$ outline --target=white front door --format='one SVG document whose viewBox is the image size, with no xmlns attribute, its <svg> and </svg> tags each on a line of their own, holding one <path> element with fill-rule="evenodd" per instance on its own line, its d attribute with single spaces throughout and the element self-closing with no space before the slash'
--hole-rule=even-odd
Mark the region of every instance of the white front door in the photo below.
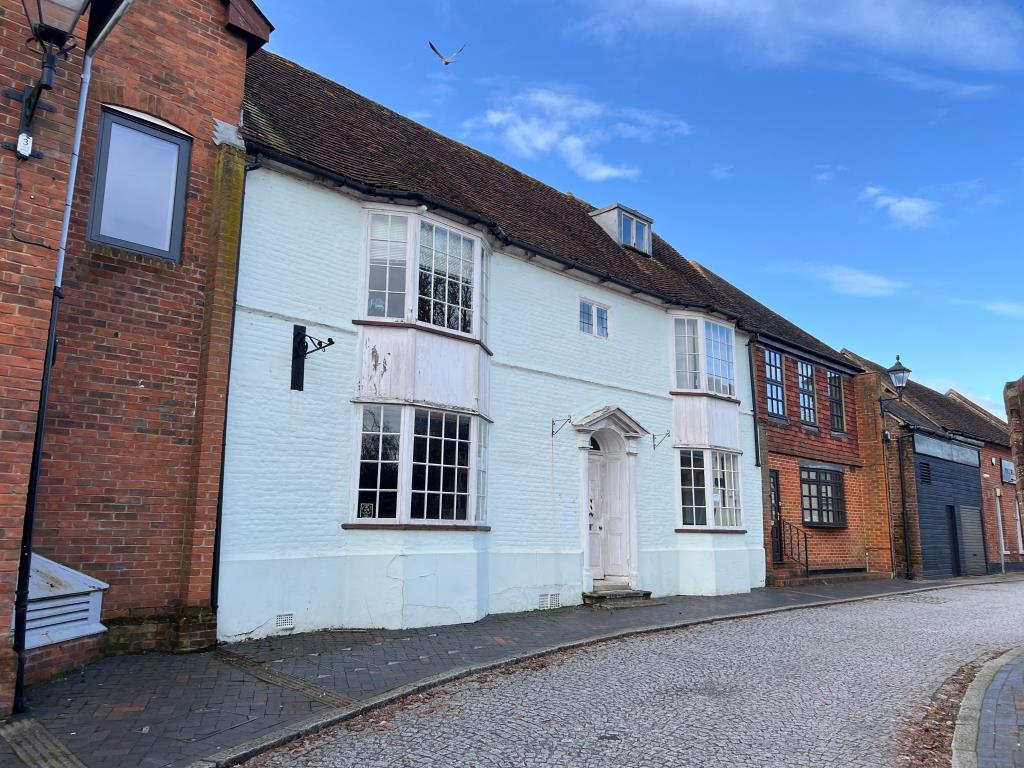
<svg viewBox="0 0 1024 768">
<path fill-rule="evenodd" d="M 603 554 L 603 536 L 605 513 L 607 506 L 607 497 L 605 491 L 605 457 L 599 453 L 591 452 L 589 456 L 588 474 L 589 478 L 589 500 L 588 511 L 590 564 L 591 574 L 594 579 L 604 579 Z"/>
<path fill-rule="evenodd" d="M 628 577 L 628 532 L 625 503 L 623 490 L 624 460 L 623 455 L 607 455 L 605 462 L 605 485 L 606 493 L 605 518 L 603 533 L 604 544 L 603 561 L 604 569 L 607 576 Z"/>
<path fill-rule="evenodd" d="M 589 456 L 589 480 L 590 494 L 588 514 L 591 576 L 595 579 L 604 579 L 608 577 L 628 577 L 628 527 L 622 482 L 624 471 L 624 456 L 592 451 Z"/>
</svg>

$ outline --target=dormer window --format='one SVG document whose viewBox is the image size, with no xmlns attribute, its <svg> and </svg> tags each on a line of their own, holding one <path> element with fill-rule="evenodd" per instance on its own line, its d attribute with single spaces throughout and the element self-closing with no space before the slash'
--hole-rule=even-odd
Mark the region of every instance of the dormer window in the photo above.
<svg viewBox="0 0 1024 768">
<path fill-rule="evenodd" d="M 601 209 L 593 211 L 589 214 L 601 228 L 613 239 L 620 244 L 640 251 L 646 254 L 651 254 L 652 230 L 652 220 L 644 214 L 616 203 Z"/>
<path fill-rule="evenodd" d="M 650 227 L 648 222 L 624 211 L 620 211 L 620 240 L 622 244 L 650 254 Z"/>
</svg>

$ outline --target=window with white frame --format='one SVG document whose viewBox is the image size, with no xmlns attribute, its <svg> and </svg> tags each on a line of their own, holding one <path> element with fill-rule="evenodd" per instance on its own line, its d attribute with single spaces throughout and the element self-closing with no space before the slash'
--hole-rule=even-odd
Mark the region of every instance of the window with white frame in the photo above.
<svg viewBox="0 0 1024 768">
<path fill-rule="evenodd" d="M 680 452 L 682 522 L 684 526 L 707 526 L 706 480 L 703 450 L 689 450 L 685 449 Z"/>
<path fill-rule="evenodd" d="M 414 436 L 413 441 L 410 519 L 415 520 L 467 521 L 469 515 L 470 439 L 471 416 L 417 408 L 414 412 Z"/>
<path fill-rule="evenodd" d="M 420 258 L 418 284 L 418 320 L 436 326 L 466 333 L 472 333 L 472 320 L 475 253 L 474 239 L 442 226 L 426 221 L 420 221 Z"/>
<path fill-rule="evenodd" d="M 675 329 L 676 385 L 679 390 L 690 390 L 699 389 L 701 380 L 698 329 L 698 321 L 694 318 L 675 318 Z"/>
<path fill-rule="evenodd" d="M 487 424 L 483 419 L 471 415 L 411 406 L 366 404 L 361 407 L 360 453 L 357 472 L 356 519 L 401 523 L 472 524 L 482 521 L 486 504 Z"/>
<path fill-rule="evenodd" d="M 402 407 L 393 405 L 363 407 L 358 482 L 357 516 L 361 518 L 392 519 L 397 518 L 398 508 L 399 468 Z"/>
<path fill-rule="evenodd" d="M 624 245 L 631 247 L 649 254 L 651 250 L 650 245 L 650 226 L 648 222 L 623 211 L 620 211 L 620 242 Z"/>
<path fill-rule="evenodd" d="M 812 364 L 802 361 L 797 361 L 797 378 L 800 413 L 800 420 L 808 424 L 816 425 L 817 419 L 814 367 Z"/>
<path fill-rule="evenodd" d="M 767 405 L 768 415 L 780 417 L 785 417 L 785 402 L 783 356 L 775 350 L 765 349 L 765 372 Z"/>
<path fill-rule="evenodd" d="M 475 334 L 483 340 L 487 330 L 486 303 L 488 256 L 479 239 L 421 216 L 370 210 L 367 217 L 365 317 L 414 321 L 463 334 Z"/>
<path fill-rule="evenodd" d="M 675 317 L 674 322 L 675 381 L 676 389 L 702 391 L 732 397 L 736 395 L 734 352 L 734 335 L 732 327 L 717 322 L 690 317 Z"/>
<path fill-rule="evenodd" d="M 730 327 L 707 320 L 705 326 L 706 379 L 708 391 L 718 394 L 730 396 L 735 396 L 735 379 L 733 351 L 733 332 Z"/>
<path fill-rule="evenodd" d="M 609 308 L 581 298 L 579 308 L 579 327 L 581 332 L 600 337 L 607 338 L 609 334 Z"/>
<path fill-rule="evenodd" d="M 370 217 L 369 260 L 367 315 L 371 317 L 384 317 L 400 319 L 405 316 L 406 277 L 408 228 L 408 216 L 374 213 Z"/>
<path fill-rule="evenodd" d="M 682 527 L 734 528 L 742 525 L 742 513 L 739 484 L 740 478 L 739 466 L 740 456 L 735 453 L 710 449 L 685 449 L 679 449 Z M 709 505 L 711 510 L 710 525 L 708 513 Z M 711 504 L 707 504 L 710 496 Z"/>
</svg>

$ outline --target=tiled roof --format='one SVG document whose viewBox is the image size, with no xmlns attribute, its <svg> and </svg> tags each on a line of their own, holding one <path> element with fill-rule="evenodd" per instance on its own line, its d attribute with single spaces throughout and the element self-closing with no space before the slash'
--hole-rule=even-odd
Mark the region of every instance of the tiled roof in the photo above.
<svg viewBox="0 0 1024 768">
<path fill-rule="evenodd" d="M 848 364 L 844 357 L 701 266 L 684 258 L 670 245 L 655 234 L 651 257 L 616 243 L 589 214 L 595 207 L 545 184 L 485 154 L 424 127 L 324 77 L 273 54 L 259 50 L 248 61 L 242 134 L 251 147 L 289 160 L 373 194 L 391 190 L 403 196 L 441 204 L 483 224 L 502 240 L 677 305 L 712 308 L 737 319 L 742 328 L 771 335 L 782 341 L 824 357 Z"/>
<path fill-rule="evenodd" d="M 903 402 L 924 416 L 940 430 L 1003 446 L 1010 447 L 1009 426 L 1001 426 L 998 418 L 984 416 L 975 409 L 953 398 L 921 384 L 911 379 L 904 390 Z M 865 368 L 883 376 L 887 376 L 885 367 L 851 352 L 844 350 L 848 357 Z"/>
</svg>

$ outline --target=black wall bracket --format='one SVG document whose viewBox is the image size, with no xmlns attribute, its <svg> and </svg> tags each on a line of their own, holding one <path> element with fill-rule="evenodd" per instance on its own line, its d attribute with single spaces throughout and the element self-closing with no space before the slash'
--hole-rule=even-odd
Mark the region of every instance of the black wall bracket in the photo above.
<svg viewBox="0 0 1024 768">
<path fill-rule="evenodd" d="M 306 326 L 294 325 L 293 330 L 291 370 L 291 389 L 300 391 L 304 390 L 304 370 L 306 357 L 315 352 L 324 350 L 336 343 L 330 336 L 325 341 L 306 334 Z"/>
</svg>

